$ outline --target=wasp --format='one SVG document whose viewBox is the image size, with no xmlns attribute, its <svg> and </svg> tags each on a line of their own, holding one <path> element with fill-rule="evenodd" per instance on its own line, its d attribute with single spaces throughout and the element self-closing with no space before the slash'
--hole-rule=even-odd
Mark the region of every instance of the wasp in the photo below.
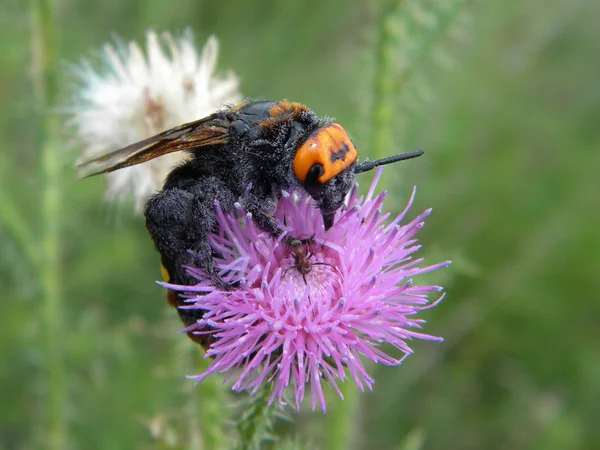
<svg viewBox="0 0 600 450">
<path fill-rule="evenodd" d="M 218 279 L 213 269 L 212 251 L 208 239 L 209 234 L 217 230 L 215 204 L 216 200 L 224 212 L 232 211 L 237 201 L 251 214 L 256 225 L 276 238 L 283 232 L 272 217 L 282 190 L 304 189 L 315 201 L 322 215 L 325 228 L 331 228 L 336 213 L 354 182 L 355 175 L 383 165 L 420 156 L 423 151 L 402 154 L 374 161 L 358 162 L 358 153 L 346 130 L 330 119 L 318 117 L 312 110 L 301 104 L 284 100 L 280 101 L 249 101 L 223 109 L 205 118 L 181 125 L 134 144 L 80 165 L 86 176 L 103 174 L 148 161 L 171 152 L 186 151 L 192 155 L 188 160 L 172 170 L 166 178 L 162 190 L 150 197 L 145 206 L 146 227 L 160 254 L 165 281 L 182 285 L 194 285 L 198 281 L 186 272 L 185 266 L 197 266 L 218 284 Z M 202 317 L 202 311 L 178 308 L 185 303 L 174 290 L 168 292 L 169 303 L 177 309 L 186 327 L 195 323 Z M 303 275 L 311 268 L 302 241 L 287 235 L 284 241 L 295 253 L 296 267 Z"/>
</svg>

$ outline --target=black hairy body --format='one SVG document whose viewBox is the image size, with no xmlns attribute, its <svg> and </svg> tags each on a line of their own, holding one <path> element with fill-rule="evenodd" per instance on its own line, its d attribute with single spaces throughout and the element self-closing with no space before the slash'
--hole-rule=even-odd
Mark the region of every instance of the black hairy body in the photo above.
<svg viewBox="0 0 600 450">
<path fill-rule="evenodd" d="M 147 228 L 161 256 L 162 263 L 169 275 L 169 283 L 189 285 L 199 282 L 188 274 L 185 267 L 192 266 L 203 269 L 209 277 L 213 274 L 211 249 L 208 240 L 208 234 L 217 231 L 215 200 L 225 213 L 233 211 L 235 202 L 239 202 L 252 216 L 257 226 L 277 237 L 281 232 L 272 218 L 281 190 L 301 188 L 312 189 L 297 179 L 292 170 L 292 164 L 296 149 L 313 131 L 326 125 L 328 121 L 318 118 L 311 110 L 295 110 L 283 120 L 271 121 L 269 112 L 277 102 L 256 102 L 234 113 L 222 112 L 222 121 L 228 125 L 230 141 L 227 145 L 204 146 L 200 152 L 192 152 L 192 158 L 170 173 L 161 191 L 148 200 L 145 210 Z M 343 200 L 353 181 L 352 171 L 347 171 L 345 176 L 335 178 L 319 188 L 315 198 L 328 221 L 332 219 L 335 212 L 342 204 Z M 185 325 L 191 325 L 201 318 L 202 310 L 179 309 L 179 313 Z M 177 295 L 176 307 L 183 304 Z M 264 120 L 272 122 L 265 125 Z"/>
</svg>

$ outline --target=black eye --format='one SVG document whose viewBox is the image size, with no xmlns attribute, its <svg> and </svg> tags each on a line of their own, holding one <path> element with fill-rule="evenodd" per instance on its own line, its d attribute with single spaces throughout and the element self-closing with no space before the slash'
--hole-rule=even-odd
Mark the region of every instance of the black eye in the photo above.
<svg viewBox="0 0 600 450">
<path fill-rule="evenodd" d="M 318 180 L 324 173 L 324 169 L 322 164 L 317 163 L 312 166 L 309 170 L 305 180 L 305 183 L 313 186 L 322 184 Z"/>
<path fill-rule="evenodd" d="M 241 120 L 236 120 L 231 124 L 230 128 L 233 135 L 237 137 L 242 137 L 246 135 L 249 130 L 249 126 L 244 122 Z"/>
<path fill-rule="evenodd" d="M 324 169 L 322 165 L 317 163 L 312 166 L 309 170 L 304 183 L 304 187 L 309 194 L 313 196 L 318 195 L 323 191 L 324 185 L 318 180 L 324 173 Z"/>
</svg>

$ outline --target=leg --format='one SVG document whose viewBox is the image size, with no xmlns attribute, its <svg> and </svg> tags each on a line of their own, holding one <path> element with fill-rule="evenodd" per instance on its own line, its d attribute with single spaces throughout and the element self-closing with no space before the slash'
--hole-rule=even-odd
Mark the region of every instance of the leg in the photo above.
<svg viewBox="0 0 600 450">
<path fill-rule="evenodd" d="M 182 267 L 184 265 L 193 265 L 208 270 L 211 261 L 210 250 L 206 237 L 206 231 L 193 219 L 196 214 L 192 213 L 195 201 L 194 195 L 188 191 L 174 188 L 164 190 L 152 197 L 147 203 L 145 211 L 147 229 L 163 259 L 163 263 L 169 272 L 171 281 L 183 284 L 193 284 L 192 279 Z M 187 250 L 193 250 L 193 255 Z"/>
<path fill-rule="evenodd" d="M 273 216 L 276 210 L 278 198 L 265 192 L 253 189 L 244 199 L 243 203 L 246 210 L 251 213 L 254 224 L 261 230 L 270 234 L 275 240 L 284 232 L 277 224 Z M 303 241 L 286 234 L 283 240 L 284 244 L 290 248 L 293 248 Z"/>
<path fill-rule="evenodd" d="M 220 201 L 224 209 L 233 208 L 233 202 L 226 193 L 214 191 L 225 188 L 213 180 L 207 180 L 204 184 L 205 190 L 198 186 L 196 193 L 185 189 L 173 188 L 165 189 L 154 196 L 147 203 L 145 212 L 148 231 L 161 255 L 162 262 L 168 274 L 168 282 L 183 285 L 193 285 L 199 283 L 196 278 L 188 274 L 184 266 L 191 266 L 201 268 L 210 276 L 213 272 L 212 251 L 207 238 L 209 232 L 213 230 L 216 224 L 216 216 L 214 206 L 215 198 Z M 178 308 L 185 304 L 178 291 L 168 291 L 169 303 L 178 310 L 179 316 L 186 326 L 193 325 L 203 317 L 203 310 L 185 309 Z M 197 335 L 191 332 L 187 336 L 207 349 L 213 339 L 210 334 Z"/>
</svg>

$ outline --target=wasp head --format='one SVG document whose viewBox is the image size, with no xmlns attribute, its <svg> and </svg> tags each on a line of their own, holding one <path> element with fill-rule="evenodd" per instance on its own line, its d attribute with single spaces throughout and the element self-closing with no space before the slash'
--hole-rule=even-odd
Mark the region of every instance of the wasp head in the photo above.
<svg viewBox="0 0 600 450">
<path fill-rule="evenodd" d="M 338 124 L 333 123 L 314 131 L 298 149 L 294 157 L 293 168 L 295 176 L 302 182 L 305 189 L 316 201 L 322 213 L 326 230 L 332 226 L 335 213 L 342 205 L 345 197 L 353 184 L 354 178 L 352 169 L 358 156 L 356 149 L 345 130 Z"/>
</svg>

